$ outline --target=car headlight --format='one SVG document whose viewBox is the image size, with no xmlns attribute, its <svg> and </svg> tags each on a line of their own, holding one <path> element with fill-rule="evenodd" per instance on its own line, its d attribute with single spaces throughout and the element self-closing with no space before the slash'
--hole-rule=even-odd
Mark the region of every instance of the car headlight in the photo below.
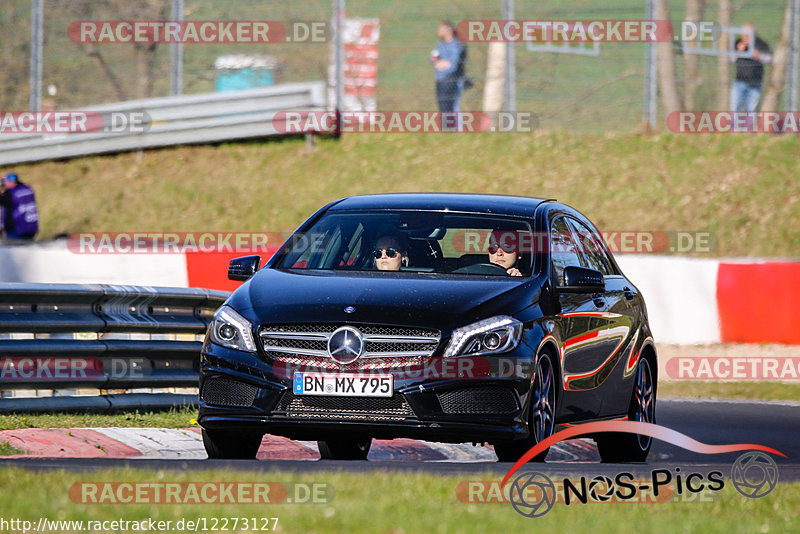
<svg viewBox="0 0 800 534">
<path fill-rule="evenodd" d="M 252 324 L 229 306 L 223 306 L 214 314 L 214 318 L 210 332 L 212 341 L 217 344 L 232 349 L 249 352 L 256 352 L 256 346 L 252 334 Z"/>
<path fill-rule="evenodd" d="M 518 346 L 522 330 L 522 323 L 513 317 L 503 315 L 488 318 L 454 330 L 443 357 L 449 357 L 461 355 L 471 355 L 498 354 L 512 350 Z"/>
</svg>

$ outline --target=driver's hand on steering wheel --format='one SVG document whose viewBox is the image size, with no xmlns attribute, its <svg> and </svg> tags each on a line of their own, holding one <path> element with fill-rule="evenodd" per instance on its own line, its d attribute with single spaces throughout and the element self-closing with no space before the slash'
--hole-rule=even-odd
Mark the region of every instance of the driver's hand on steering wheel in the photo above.
<svg viewBox="0 0 800 534">
<path fill-rule="evenodd" d="M 507 268 L 507 273 L 511 276 L 522 276 L 522 273 L 517 269 L 518 268 L 512 267 L 508 269 Z"/>
</svg>

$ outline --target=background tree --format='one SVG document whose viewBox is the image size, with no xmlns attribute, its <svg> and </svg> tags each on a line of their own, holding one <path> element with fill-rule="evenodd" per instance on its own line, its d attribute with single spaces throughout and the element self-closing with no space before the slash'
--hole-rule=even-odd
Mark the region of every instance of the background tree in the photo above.
<svg viewBox="0 0 800 534">
<path fill-rule="evenodd" d="M 148 43 L 134 42 L 125 45 L 132 53 L 132 58 L 122 62 L 117 58 L 112 62 L 106 58 L 118 51 L 111 48 L 121 45 L 87 43 L 79 45 L 88 56 L 92 58 L 113 89 L 117 100 L 140 99 L 152 96 L 157 50 L 160 43 Z M 140 0 L 133 2 L 126 0 L 107 0 L 101 3 L 89 3 L 67 4 L 62 7 L 75 20 L 125 20 L 129 21 L 166 20 L 170 12 L 170 3 L 166 0 Z"/>
<path fill-rule="evenodd" d="M 684 54 L 684 71 L 685 75 L 684 88 L 684 101 L 687 109 L 695 109 L 695 95 L 703 80 L 699 67 L 699 57 L 695 54 Z M 706 0 L 686 0 L 685 20 L 697 24 L 702 20 L 706 5 Z"/>
<path fill-rule="evenodd" d="M 730 106 L 731 65 L 729 58 L 725 56 L 721 56 L 717 58 L 717 109 L 723 110 L 727 110 Z M 732 9 L 730 0 L 718 0 L 718 23 L 722 26 L 730 26 L 732 17 Z M 720 51 L 729 51 L 729 35 L 726 33 L 722 33 L 719 38 L 718 45 Z"/>
<path fill-rule="evenodd" d="M 29 2 L 10 2 L 6 5 L 4 0 L 3 8 L 0 12 L 0 27 L 3 37 L 3 43 L 0 47 L 0 57 L 3 67 L 0 71 L 0 105 L 2 110 L 20 110 L 28 108 L 29 96 L 29 67 L 30 45 L 30 28 L 29 23 L 31 7 Z"/>
<path fill-rule="evenodd" d="M 657 69 L 659 85 L 665 115 L 668 115 L 683 108 L 677 82 L 676 73 L 675 54 L 673 48 L 673 42 L 670 40 L 657 43 Z M 658 20 L 670 20 L 669 0 L 658 0 L 656 4 L 656 14 L 655 18 Z"/>
<path fill-rule="evenodd" d="M 772 63 L 765 80 L 764 94 L 760 109 L 770 111 L 779 109 L 779 98 L 785 89 L 786 73 L 786 65 L 788 56 L 791 26 L 791 2 L 787 1 L 780 38 L 774 49 L 773 58 Z"/>
</svg>

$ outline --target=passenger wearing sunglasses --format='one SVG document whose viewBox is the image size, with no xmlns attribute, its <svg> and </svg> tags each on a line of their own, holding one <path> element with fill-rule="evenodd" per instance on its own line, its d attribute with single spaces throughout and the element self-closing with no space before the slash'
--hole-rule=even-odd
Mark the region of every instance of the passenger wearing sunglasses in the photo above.
<svg viewBox="0 0 800 534">
<path fill-rule="evenodd" d="M 507 273 L 511 276 L 522 276 L 521 272 L 516 265 L 519 258 L 517 250 L 517 236 L 515 232 L 492 231 L 490 242 L 488 247 L 489 259 L 491 263 L 496 264 L 506 269 Z"/>
<path fill-rule="evenodd" d="M 375 259 L 375 265 L 378 270 L 393 271 L 399 271 L 402 266 L 408 266 L 408 261 L 407 252 L 400 242 L 399 238 L 393 235 L 384 235 L 377 241 L 373 255 Z"/>
</svg>

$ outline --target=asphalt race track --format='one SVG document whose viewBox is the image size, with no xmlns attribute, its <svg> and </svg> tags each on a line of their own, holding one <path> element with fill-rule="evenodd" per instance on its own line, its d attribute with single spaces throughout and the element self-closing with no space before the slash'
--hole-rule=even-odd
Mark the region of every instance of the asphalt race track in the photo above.
<svg viewBox="0 0 800 534">
<path fill-rule="evenodd" d="M 786 458 L 775 457 L 781 481 L 800 481 L 800 432 L 800 403 L 771 403 L 763 402 L 659 399 L 656 422 L 707 444 L 723 445 L 744 443 L 766 445 L 786 454 Z M 0 465 L 42 469 L 63 469 L 87 471 L 116 467 L 129 467 L 147 469 L 202 470 L 209 469 L 234 469 L 268 471 L 315 472 L 331 470 L 372 470 L 419 471 L 444 474 L 487 472 L 502 476 L 513 464 L 488 461 L 459 462 L 455 461 L 421 461 L 412 455 L 409 460 L 356 462 L 292 460 L 237 460 L 86 458 L 0 458 Z M 587 440 L 571 450 L 583 451 L 566 460 L 551 450 L 546 467 L 539 464 L 540 470 L 559 475 L 586 475 L 613 474 L 622 470 L 643 473 L 656 469 L 680 469 L 704 472 L 718 469 L 727 471 L 741 452 L 705 456 L 658 440 L 653 444 L 648 463 L 622 466 L 618 464 L 600 464 L 597 453 Z"/>
</svg>

